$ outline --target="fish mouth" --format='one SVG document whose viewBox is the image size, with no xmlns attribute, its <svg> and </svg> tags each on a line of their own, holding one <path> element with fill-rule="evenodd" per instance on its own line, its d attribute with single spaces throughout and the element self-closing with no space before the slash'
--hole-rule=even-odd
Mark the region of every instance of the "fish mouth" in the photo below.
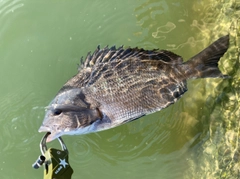
<svg viewBox="0 0 240 179">
<path fill-rule="evenodd" d="M 49 127 L 41 126 L 38 131 L 39 132 L 50 132 L 50 128 Z"/>
<path fill-rule="evenodd" d="M 49 127 L 41 126 L 38 131 L 39 132 L 50 132 L 50 135 L 47 136 L 46 142 L 50 142 L 59 137 L 60 137 L 60 134 L 57 133 L 59 132 L 51 131 Z"/>
</svg>

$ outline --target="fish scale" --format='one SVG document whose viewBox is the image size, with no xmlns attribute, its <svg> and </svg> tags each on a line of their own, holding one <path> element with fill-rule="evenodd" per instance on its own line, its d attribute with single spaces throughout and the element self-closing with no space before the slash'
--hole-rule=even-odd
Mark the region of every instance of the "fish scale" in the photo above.
<svg viewBox="0 0 240 179">
<path fill-rule="evenodd" d="M 99 83 L 97 83 L 90 85 L 87 94 L 102 104 L 101 108 L 106 114 L 108 113 L 117 121 L 122 121 L 122 124 L 129 120 L 138 118 L 144 115 L 157 111 L 174 102 L 179 96 L 176 97 L 172 95 L 174 91 L 180 92 L 175 84 L 178 84 L 177 79 L 169 78 L 168 79 L 168 85 L 162 85 L 162 78 L 167 78 L 162 71 L 156 71 L 156 68 L 151 68 L 151 65 L 146 71 L 145 64 L 147 63 L 140 64 L 139 65 L 140 61 L 134 60 L 135 63 L 129 62 L 124 65 L 113 65 L 114 67 L 109 69 L 113 72 L 108 72 L 112 75 L 110 76 L 98 78 Z M 130 63 L 128 70 L 123 74 L 129 77 L 122 80 L 117 80 L 121 77 L 121 73 L 125 70 L 120 70 L 119 67 L 126 69 Z M 104 67 L 98 67 L 99 71 L 98 72 L 99 74 L 104 73 L 100 70 Z M 148 81 L 152 81 L 151 85 L 146 85 Z M 162 88 L 166 92 L 159 92 Z M 112 103 L 113 96 L 116 103 Z M 123 91 L 120 86 L 124 86 Z M 160 96 L 159 93 L 165 94 Z M 182 87 L 186 89 L 186 85 Z M 174 84 L 172 89 L 171 84 Z M 94 90 L 90 91 L 92 87 Z M 122 98 L 123 95 L 126 98 Z M 116 68 L 118 69 L 116 73 Z M 95 79 L 93 75 L 92 78 Z M 161 73 L 163 74 L 161 77 Z"/>
</svg>

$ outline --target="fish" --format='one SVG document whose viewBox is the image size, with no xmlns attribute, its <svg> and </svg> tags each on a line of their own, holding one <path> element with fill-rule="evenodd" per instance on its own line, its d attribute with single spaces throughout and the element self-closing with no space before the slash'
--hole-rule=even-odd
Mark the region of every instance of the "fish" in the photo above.
<svg viewBox="0 0 240 179">
<path fill-rule="evenodd" d="M 168 50 L 160 50 L 156 49 L 150 50 L 145 50 L 142 48 L 129 48 L 124 49 L 123 46 L 117 48 L 114 46 L 100 49 L 99 45 L 93 53 L 89 52 L 84 61 L 81 57 L 81 64 L 78 68 L 78 73 L 66 82 L 47 107 L 44 119 L 38 131 L 51 133 L 47 139 L 47 143 L 63 135 L 81 135 L 110 129 L 140 118 L 146 115 L 162 110 L 180 99 L 187 90 L 187 80 L 201 78 L 229 78 L 229 76 L 222 74 L 218 67 L 218 62 L 228 49 L 229 45 L 229 35 L 225 35 L 214 42 L 206 48 L 188 60 L 184 62 L 182 57 Z"/>
</svg>

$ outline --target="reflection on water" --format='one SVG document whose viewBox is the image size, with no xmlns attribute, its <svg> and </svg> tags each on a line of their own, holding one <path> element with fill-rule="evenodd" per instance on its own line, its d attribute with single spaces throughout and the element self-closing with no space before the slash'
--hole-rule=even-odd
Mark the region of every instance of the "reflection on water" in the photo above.
<svg viewBox="0 0 240 179">
<path fill-rule="evenodd" d="M 24 6 L 23 1 L 21 0 L 12 0 L 14 1 L 8 0 L 4 0 L 4 1 L 2 0 L 0 3 L 0 8 L 1 6 L 0 12 L 1 18 L 3 18 L 10 13 L 14 13 L 15 11 L 23 6 Z"/>
<path fill-rule="evenodd" d="M 42 134 L 36 133 L 44 115 L 44 109 L 67 79 L 77 72 L 77 64 L 81 56 L 94 49 L 97 45 L 115 45 L 137 46 L 149 49 L 157 48 L 170 50 L 182 56 L 186 60 L 200 51 L 223 34 L 231 33 L 231 47 L 220 63 L 220 67 L 223 72 L 232 75 L 231 79 L 224 80 L 218 79 L 192 80 L 188 83 L 189 91 L 175 104 L 161 111 L 114 129 L 98 133 L 81 136 L 63 136 L 64 140 L 70 152 L 70 162 L 74 171 L 73 178 L 165 178 L 169 179 L 182 178 L 237 178 L 239 165 L 239 122 L 240 117 L 239 102 L 240 79 L 239 58 L 240 31 L 239 18 L 239 3 L 233 0 L 229 1 L 198 0 L 190 1 L 142 0 L 137 2 L 123 1 L 119 2 L 111 1 L 87 2 L 83 1 L 66 2 L 62 0 L 57 3 L 46 1 L 37 2 L 14 0 L 16 1 L 1 0 L 0 5 L 0 37 L 1 41 L 0 46 L 0 74 L 1 78 L 0 109 L 1 113 L 0 121 L 2 125 L 0 143 L 1 147 L 0 151 L 1 157 L 0 167 L 1 175 L 7 178 L 42 178 L 42 170 L 32 170 L 31 165 L 39 154 L 39 144 Z M 60 147 L 53 142 L 51 146 Z"/>
<path fill-rule="evenodd" d="M 195 13 L 190 7 L 194 4 L 195 1 L 187 2 L 166 1 L 165 0 L 159 1 L 150 0 L 135 8 L 136 17 L 138 21 L 138 25 L 142 27 L 144 30 L 142 33 L 143 39 L 141 45 L 145 47 L 150 49 L 157 48 L 173 50 L 179 49 L 183 47 L 187 43 L 193 43 L 194 39 L 192 36 L 194 34 L 192 30 L 191 23 Z M 185 43 L 183 43 L 184 38 L 186 38 Z"/>
<path fill-rule="evenodd" d="M 164 36 L 159 35 L 161 34 L 168 33 L 172 31 L 172 30 L 176 28 L 176 25 L 171 22 L 167 22 L 167 24 L 162 26 L 158 27 L 156 32 L 153 32 L 152 35 L 154 38 L 161 38 L 163 41 L 166 37 Z"/>
</svg>

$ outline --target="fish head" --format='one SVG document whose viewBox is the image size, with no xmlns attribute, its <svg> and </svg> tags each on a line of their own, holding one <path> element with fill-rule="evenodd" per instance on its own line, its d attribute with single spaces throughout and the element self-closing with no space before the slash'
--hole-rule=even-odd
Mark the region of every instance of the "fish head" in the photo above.
<svg viewBox="0 0 240 179">
<path fill-rule="evenodd" d="M 89 104 L 84 101 L 85 97 L 80 89 L 71 89 L 59 93 L 53 100 L 46 109 L 45 117 L 41 126 L 38 131 L 41 132 L 48 132 L 52 133 L 47 137 L 47 143 L 63 135 L 67 135 L 84 134 L 92 132 L 93 128 L 92 124 L 98 120 L 102 117 L 97 109 L 91 109 Z"/>
</svg>

